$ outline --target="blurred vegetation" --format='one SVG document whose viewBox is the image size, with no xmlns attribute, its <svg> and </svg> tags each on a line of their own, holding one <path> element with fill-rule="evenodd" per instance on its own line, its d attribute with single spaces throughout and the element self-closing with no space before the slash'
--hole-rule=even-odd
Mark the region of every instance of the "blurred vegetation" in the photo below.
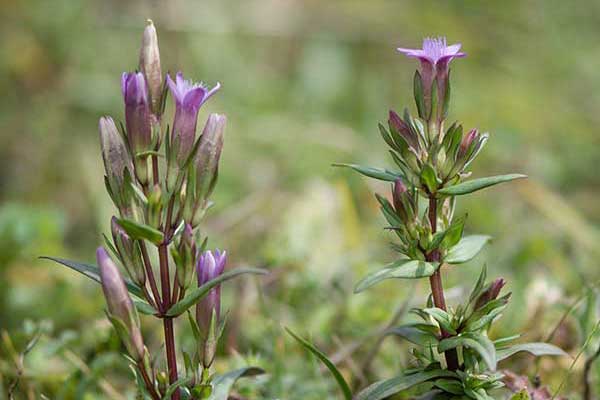
<svg viewBox="0 0 600 400">
<path fill-rule="evenodd" d="M 19 373 L 18 399 L 42 393 L 52 399 L 134 398 L 126 361 L 118 354 L 119 344 L 103 313 L 104 303 L 99 287 L 83 277 L 36 258 L 46 253 L 89 262 L 113 211 L 103 186 L 96 120 L 105 113 L 123 119 L 119 82 L 122 71 L 135 69 L 143 21 L 152 17 L 158 29 L 164 68 L 212 84 L 220 80 L 224 88 L 205 106 L 201 120 L 210 112 L 226 112 L 229 122 L 214 210 L 207 217 L 211 245 L 228 249 L 233 266 L 247 264 L 268 267 L 272 274 L 261 280 L 248 279 L 225 285 L 225 305 L 233 311 L 219 368 L 256 363 L 270 372 L 267 377 L 240 385 L 238 391 L 250 398 L 320 399 L 337 397 L 332 378 L 281 329 L 284 324 L 309 337 L 338 363 L 356 387 L 391 375 L 408 364 L 408 346 L 387 338 L 377 355 L 370 355 L 378 332 L 397 311 L 400 319 L 408 318 L 402 310 L 423 302 L 429 292 L 425 283 L 395 281 L 382 284 L 375 290 L 353 296 L 353 285 L 365 272 L 393 258 L 372 193 L 386 188 L 329 164 L 340 161 L 391 167 L 376 125 L 386 118 L 387 110 L 411 104 L 411 85 L 415 63 L 395 53 L 396 46 L 418 46 L 423 36 L 446 35 L 451 43 L 460 41 L 469 58 L 453 63 L 453 116 L 491 133 L 491 140 L 474 168 L 478 175 L 519 171 L 531 176 L 527 182 L 502 186 L 470 197 L 460 204 L 462 212 L 469 211 L 467 230 L 494 235 L 493 245 L 475 261 L 444 273 L 451 300 L 459 298 L 475 279 L 482 263 L 487 262 L 491 276 L 504 276 L 514 297 L 497 335 L 527 330 L 527 340 L 545 339 L 568 311 L 553 340 L 575 355 L 599 318 L 594 283 L 600 279 L 599 253 L 600 191 L 598 125 L 600 121 L 600 3 L 592 1 L 506 0 L 502 2 L 456 1 L 183 1 L 130 1 L 8 0 L 0 3 L 0 142 L 0 372 L 1 400 Z M 505 367 L 533 376 L 538 373 L 542 383 L 556 390 L 572 360 L 543 359 L 538 365 L 525 356 Z M 579 399 L 585 358 L 597 349 L 599 339 L 594 337 L 573 369 L 561 394 Z M 36 334 L 40 339 L 18 369 L 14 358 Z M 159 326 L 144 325 L 145 337 L 152 347 L 161 336 Z M 592 369 L 593 390 L 600 394 L 600 367 Z M 183 344 L 192 346 L 191 336 L 183 324 L 178 330 Z"/>
</svg>

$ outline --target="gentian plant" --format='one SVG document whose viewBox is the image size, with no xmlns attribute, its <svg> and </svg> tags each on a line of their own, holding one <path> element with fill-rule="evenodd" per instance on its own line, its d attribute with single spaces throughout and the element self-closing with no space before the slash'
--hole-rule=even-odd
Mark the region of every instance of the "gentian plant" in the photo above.
<svg viewBox="0 0 600 400">
<path fill-rule="evenodd" d="M 123 343 L 138 385 L 140 396 L 145 399 L 199 399 L 226 400 L 231 387 L 237 378 L 261 373 L 260 368 L 250 367 L 216 375 L 213 367 L 219 339 L 222 335 L 226 318 L 221 314 L 220 283 L 245 273 L 261 274 L 266 271 L 253 268 L 239 268 L 225 272 L 227 257 L 226 251 L 207 250 L 207 237 L 201 234 L 201 221 L 212 204 L 211 196 L 216 184 L 226 122 L 225 115 L 210 114 L 200 135 L 195 134 L 200 107 L 220 89 L 219 83 L 210 89 L 203 84 L 192 83 L 179 72 L 173 77 L 162 74 L 157 35 L 153 25 L 150 21 L 144 30 L 139 61 L 139 71 L 121 74 L 121 87 L 124 103 L 124 125 L 117 125 L 110 116 L 100 118 L 99 129 L 106 188 L 118 212 L 110 221 L 112 238 L 104 237 L 104 245 L 96 251 L 97 266 L 52 257 L 48 257 L 87 276 L 101 284 L 107 305 L 107 315 Z M 140 326 L 139 313 L 161 319 L 164 330 L 165 360 L 146 347 Z M 197 344 L 191 351 L 182 351 L 178 357 L 173 321 L 186 313 Z M 169 92 L 175 103 L 174 119 L 170 127 L 163 118 Z M 179 368 L 178 360 L 183 362 L 185 369 Z M 123 277 L 119 264 L 125 273 Z"/>
<path fill-rule="evenodd" d="M 411 310 L 422 322 L 396 327 L 387 332 L 397 335 L 414 344 L 412 364 L 397 376 L 374 383 L 354 395 L 343 377 L 330 360 L 310 343 L 293 333 L 294 337 L 323 361 L 333 373 L 346 399 L 367 400 L 385 399 L 411 388 L 427 399 L 472 399 L 479 400 L 508 397 L 503 381 L 503 373 L 497 370 L 497 362 L 523 351 L 537 355 L 565 355 L 561 349 L 545 343 L 515 343 L 520 335 L 492 339 L 488 335 L 491 324 L 499 318 L 509 301 L 510 293 L 502 294 L 505 282 L 501 277 L 488 282 L 485 265 L 477 281 L 463 303 L 449 306 L 445 299 L 442 273 L 450 266 L 464 263 L 474 258 L 490 240 L 489 235 L 463 235 L 466 216 L 454 216 L 457 198 L 494 185 L 526 177 L 519 174 L 514 174 L 472 179 L 469 167 L 488 141 L 488 134 L 472 129 L 466 133 L 459 122 L 447 123 L 451 95 L 450 64 L 455 58 L 465 57 L 460 44 L 447 46 L 444 38 L 424 39 L 422 49 L 397 48 L 399 52 L 420 62 L 420 67 L 414 74 L 414 94 L 417 116 L 412 116 L 407 109 L 401 115 L 390 109 L 386 126 L 379 124 L 379 130 L 397 167 L 393 170 L 369 167 L 353 164 L 335 164 L 351 168 L 368 177 L 390 183 L 390 196 L 376 195 L 389 229 L 397 239 L 391 244 L 398 255 L 397 259 L 383 268 L 369 274 L 356 285 L 355 292 L 362 292 L 387 279 L 428 279 L 431 293 L 424 307 Z M 527 398 L 527 393 L 519 393 L 516 398 Z"/>
</svg>

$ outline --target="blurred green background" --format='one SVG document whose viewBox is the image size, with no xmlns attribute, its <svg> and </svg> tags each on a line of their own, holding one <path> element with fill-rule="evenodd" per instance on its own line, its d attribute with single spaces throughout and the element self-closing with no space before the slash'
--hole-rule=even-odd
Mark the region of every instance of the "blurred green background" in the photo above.
<svg viewBox="0 0 600 400">
<path fill-rule="evenodd" d="M 114 211 L 104 189 L 97 128 L 98 118 L 106 113 L 123 120 L 120 73 L 136 69 L 141 32 L 148 17 L 158 28 L 163 68 L 223 88 L 201 111 L 200 125 L 211 111 L 226 113 L 229 118 L 215 207 L 206 220 L 212 246 L 228 249 L 231 267 L 255 264 L 272 270 L 265 279 L 243 279 L 224 286 L 225 306 L 233 311 L 217 370 L 254 363 L 269 371 L 266 377 L 239 385 L 239 392 L 250 398 L 313 399 L 337 398 L 334 381 L 281 328 L 286 325 L 307 336 L 334 359 L 356 388 L 393 374 L 409 362 L 408 345 L 387 338 L 377 356 L 371 357 L 377 334 L 395 312 L 424 303 L 429 291 L 426 282 L 387 281 L 368 293 L 353 295 L 353 285 L 363 274 L 394 259 L 372 192 L 387 192 L 387 186 L 330 166 L 333 161 L 392 167 L 376 124 L 386 119 L 388 108 L 412 107 L 412 78 L 416 63 L 396 53 L 394 47 L 419 47 L 423 36 L 447 35 L 449 43 L 461 42 L 469 57 L 454 62 L 451 118 L 491 133 L 491 141 L 473 167 L 475 177 L 516 171 L 530 175 L 530 180 L 483 191 L 460 201 L 460 212 L 468 212 L 468 231 L 494 235 L 494 243 L 473 262 L 444 272 L 450 302 L 456 302 L 473 283 L 483 263 L 488 263 L 490 275 L 506 277 L 514 297 L 495 335 L 526 331 L 526 340 L 545 340 L 570 304 L 581 299 L 559 327 L 554 341 L 576 355 L 598 319 L 594 284 L 599 278 L 600 166 L 600 2 L 591 1 L 337 1 L 246 0 L 242 1 L 131 1 L 7 0 L 0 2 L 0 258 L 0 383 L 4 393 L 17 371 L 7 349 L 10 342 L 18 351 L 36 328 L 45 333 L 26 359 L 18 397 L 61 399 L 133 398 L 127 362 L 118 354 L 119 343 L 105 317 L 101 289 L 86 278 L 36 257 L 47 254 L 90 262 Z M 538 364 L 523 356 L 504 366 L 534 376 L 555 390 L 571 361 L 544 359 Z M 571 398 L 580 397 L 583 360 L 599 346 L 594 338 L 573 370 L 563 393 Z M 144 321 L 145 340 L 160 354 L 161 328 L 152 321 Z M 183 323 L 177 329 L 184 347 L 194 345 Z M 593 372 L 594 389 L 600 392 L 600 369 Z"/>
</svg>

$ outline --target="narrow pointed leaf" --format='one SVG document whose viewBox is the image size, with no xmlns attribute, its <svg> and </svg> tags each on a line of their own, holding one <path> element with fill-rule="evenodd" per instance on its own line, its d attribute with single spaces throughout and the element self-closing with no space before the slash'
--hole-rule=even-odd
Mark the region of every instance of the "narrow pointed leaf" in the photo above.
<svg viewBox="0 0 600 400">
<path fill-rule="evenodd" d="M 455 373 L 445 370 L 438 369 L 436 370 L 419 372 L 411 375 L 403 375 L 374 383 L 358 393 L 354 400 L 380 400 L 385 399 L 395 394 L 427 381 L 443 377 L 452 378 L 456 377 Z"/>
<path fill-rule="evenodd" d="M 205 296 L 206 296 L 211 289 L 225 281 L 243 274 L 268 274 L 267 270 L 256 268 L 237 268 L 226 272 L 214 279 L 209 281 L 203 285 L 192 290 L 180 301 L 172 306 L 167 312 L 166 315 L 171 316 L 177 316 L 184 312 L 199 301 Z"/>
<path fill-rule="evenodd" d="M 348 400 L 352 400 L 352 394 L 350 388 L 342 375 L 332 361 L 323 353 L 318 349 L 311 343 L 305 339 L 297 335 L 287 327 L 284 329 L 297 341 L 301 344 L 321 361 L 329 370 L 333 375 L 342 391 L 345 399 Z"/>
<path fill-rule="evenodd" d="M 486 235 L 471 235 L 462 238 L 459 243 L 450 249 L 444 260 L 446 263 L 453 264 L 458 264 L 466 262 L 474 258 L 491 239 L 491 237 Z"/>
<path fill-rule="evenodd" d="M 138 311 L 143 314 L 148 315 L 152 315 L 157 313 L 157 310 L 153 308 L 150 304 L 145 301 L 139 300 L 133 300 L 133 302 Z"/>
<path fill-rule="evenodd" d="M 424 331 L 419 329 L 419 325 L 427 325 L 425 324 L 415 324 L 411 325 L 406 325 L 393 328 L 389 329 L 385 334 L 391 335 L 390 334 L 399 336 L 412 343 L 422 346 L 429 347 L 434 345 L 437 346 L 438 339 L 432 332 Z M 432 328 L 437 331 L 439 329 L 434 325 L 428 325 Z"/>
<path fill-rule="evenodd" d="M 493 342 L 485 336 L 480 334 L 474 334 L 468 333 L 460 336 L 456 336 L 441 340 L 438 346 L 438 351 L 441 353 L 460 346 L 470 348 L 479 354 L 484 362 L 490 370 L 495 371 L 497 362 L 496 355 L 496 351 Z"/>
<path fill-rule="evenodd" d="M 558 347 L 548 343 L 535 342 L 529 343 L 517 344 L 503 349 L 497 350 L 498 361 L 506 359 L 519 352 L 527 352 L 535 356 L 541 356 L 545 355 L 554 356 L 568 356 L 568 354 L 564 351 Z"/>
<path fill-rule="evenodd" d="M 388 170 L 379 168 L 363 166 L 355 164 L 337 163 L 332 166 L 341 167 L 347 167 L 352 169 L 368 177 L 384 181 L 394 182 L 397 179 L 402 177 L 401 175 Z"/>
<path fill-rule="evenodd" d="M 369 274 L 356 285 L 354 292 L 358 293 L 384 280 L 393 278 L 402 279 L 415 279 L 432 276 L 437 268 L 437 264 L 427 262 L 418 260 L 410 260 L 402 259 L 388 265 L 382 269 Z"/>
<path fill-rule="evenodd" d="M 475 179 L 460 183 L 459 184 L 444 188 L 438 191 L 438 193 L 454 196 L 468 194 L 494 185 L 518 179 L 526 178 L 528 176 L 521 174 L 508 174 L 506 175 L 502 175 Z"/>
<path fill-rule="evenodd" d="M 213 380 L 213 390 L 211 394 L 208 398 L 208 400 L 227 400 L 232 387 L 237 380 L 243 377 L 248 377 L 260 375 L 266 372 L 260 368 L 254 367 L 247 367 L 239 369 L 217 376 Z"/>
<path fill-rule="evenodd" d="M 118 223 L 127 233 L 132 239 L 143 240 L 148 240 L 153 243 L 158 245 L 163 241 L 164 235 L 161 231 L 147 225 L 138 223 L 134 221 L 124 218 L 118 218 Z"/>
<path fill-rule="evenodd" d="M 45 259 L 50 260 L 63 265 L 76 271 L 97 282 L 97 283 L 101 283 L 99 269 L 97 266 L 88 264 L 81 263 L 65 259 L 47 256 L 42 256 L 41 259 Z M 124 279 L 127 288 L 129 292 L 140 298 L 143 298 L 143 294 L 141 289 L 135 284 L 128 279 Z"/>
</svg>

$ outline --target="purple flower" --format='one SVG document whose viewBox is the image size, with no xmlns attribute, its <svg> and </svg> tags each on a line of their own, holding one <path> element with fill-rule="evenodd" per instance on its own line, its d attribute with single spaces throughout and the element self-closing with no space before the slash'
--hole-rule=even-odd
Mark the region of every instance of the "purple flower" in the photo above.
<svg viewBox="0 0 600 400">
<path fill-rule="evenodd" d="M 130 354 L 135 359 L 140 361 L 143 357 L 145 352 L 139 324 L 139 318 L 125 285 L 122 275 L 103 247 L 99 247 L 96 253 L 97 261 L 100 271 L 101 283 L 110 316 L 120 321 L 126 329 L 127 332 L 122 332 L 117 329 Z"/>
<path fill-rule="evenodd" d="M 222 274 L 224 270 L 226 262 L 226 252 L 217 250 L 213 252 L 209 250 L 201 254 L 198 260 L 197 265 L 198 287 L 216 278 Z M 217 285 L 196 305 L 196 316 L 199 327 L 206 337 L 208 336 L 213 312 L 215 312 L 216 321 L 218 322 L 220 317 L 220 285 Z"/>
<path fill-rule="evenodd" d="M 447 45 L 445 37 L 439 37 L 437 38 L 425 38 L 423 41 L 423 45 L 422 49 L 397 48 L 398 51 L 410 57 L 419 59 L 419 60 L 432 66 L 445 67 L 454 58 L 466 57 L 466 53 L 460 52 L 461 45 L 460 43 L 448 46 Z"/>
<path fill-rule="evenodd" d="M 139 72 L 133 73 L 123 73 L 121 80 L 121 87 L 125 105 L 125 116 L 127 132 L 130 145 L 134 154 L 146 151 L 152 150 L 152 116 L 150 108 L 150 104 L 145 77 L 143 73 Z"/>
<path fill-rule="evenodd" d="M 448 64 L 455 58 L 465 57 L 466 53 L 460 51 L 461 47 L 460 43 L 447 46 L 446 38 L 442 37 L 436 38 L 424 38 L 422 49 L 397 48 L 398 51 L 412 58 L 418 59 L 421 63 L 421 71 L 420 71 L 423 87 L 425 103 L 428 109 L 431 105 L 431 88 L 434 78 L 437 77 L 438 95 L 440 104 L 444 104 L 445 94 L 448 76 Z"/>
<path fill-rule="evenodd" d="M 196 84 L 188 80 L 185 80 L 181 72 L 177 72 L 174 82 L 168 74 L 167 77 L 167 83 L 176 104 L 176 108 L 171 137 L 171 141 L 172 145 L 177 147 L 173 150 L 176 152 L 178 164 L 181 166 L 185 162 L 193 147 L 195 137 L 197 118 L 199 110 L 203 103 L 207 101 L 221 86 L 218 82 L 213 89 L 209 90 L 202 84 Z"/>
</svg>

